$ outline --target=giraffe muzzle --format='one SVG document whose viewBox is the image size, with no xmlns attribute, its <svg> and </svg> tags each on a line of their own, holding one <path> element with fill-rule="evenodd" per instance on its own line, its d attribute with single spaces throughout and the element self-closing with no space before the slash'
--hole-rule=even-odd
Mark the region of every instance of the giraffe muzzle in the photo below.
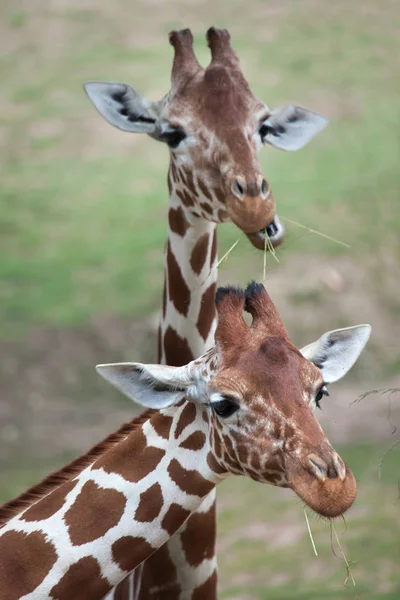
<svg viewBox="0 0 400 600">
<path fill-rule="evenodd" d="M 313 453 L 308 455 L 305 465 L 301 465 L 295 460 L 291 461 L 288 474 L 291 488 L 315 513 L 327 518 L 335 518 L 344 514 L 352 505 L 356 497 L 357 487 L 354 475 L 338 455 L 334 453 L 331 460 L 327 461 Z"/>
<path fill-rule="evenodd" d="M 251 243 L 258 249 L 263 250 L 268 249 L 270 243 L 274 249 L 277 247 L 283 242 L 285 235 L 285 229 L 278 216 L 276 214 L 273 219 L 266 227 L 255 233 L 248 233 L 246 234 Z"/>
</svg>

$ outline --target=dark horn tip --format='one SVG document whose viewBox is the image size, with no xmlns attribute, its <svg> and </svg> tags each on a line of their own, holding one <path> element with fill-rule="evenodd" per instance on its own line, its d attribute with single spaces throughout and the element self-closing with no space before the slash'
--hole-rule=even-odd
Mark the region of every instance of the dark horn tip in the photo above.
<svg viewBox="0 0 400 600">
<path fill-rule="evenodd" d="M 193 36 L 191 31 L 188 27 L 184 29 L 180 30 L 174 30 L 169 33 L 169 42 L 174 46 L 176 42 L 180 39 L 181 39 L 186 42 L 188 41 L 192 42 L 193 40 Z"/>
<path fill-rule="evenodd" d="M 214 37 L 221 38 L 229 41 L 230 39 L 230 35 L 227 29 L 219 29 L 213 26 L 212 26 L 207 30 L 206 34 L 206 38 L 209 43 L 210 39 Z"/>
<path fill-rule="evenodd" d="M 248 313 L 249 306 L 249 303 L 256 297 L 260 295 L 261 293 L 265 292 L 265 288 L 264 285 L 253 280 L 247 285 L 245 292 L 245 296 L 246 300 L 245 309 Z"/>
<path fill-rule="evenodd" d="M 245 298 L 245 294 L 244 290 L 239 287 L 231 286 L 224 286 L 217 289 L 215 300 L 217 306 L 225 297 L 229 296 L 233 298 L 243 299 Z"/>
</svg>

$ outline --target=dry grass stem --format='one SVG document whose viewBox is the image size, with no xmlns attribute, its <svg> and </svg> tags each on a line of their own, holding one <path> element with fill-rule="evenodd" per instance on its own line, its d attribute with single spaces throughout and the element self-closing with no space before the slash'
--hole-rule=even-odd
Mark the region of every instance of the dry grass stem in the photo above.
<svg viewBox="0 0 400 600">
<path fill-rule="evenodd" d="M 275 249 L 272 244 L 269 237 L 265 231 L 264 245 L 263 264 L 263 278 L 264 282 L 266 279 L 266 275 L 267 253 L 267 248 L 270 253 L 271 253 L 275 260 L 279 263 L 279 259 L 276 255 Z"/>
<path fill-rule="evenodd" d="M 213 268 L 214 269 L 216 269 L 227 259 L 229 255 L 237 245 L 239 243 L 240 239 L 239 237 L 232 245 L 228 250 L 217 263 Z"/>
<path fill-rule="evenodd" d="M 200 287 L 205 284 L 208 278 L 215 269 L 218 269 L 221 264 L 227 259 L 229 255 L 237 245 L 239 243 L 240 239 L 241 238 L 238 238 L 227 251 L 210 270 L 205 279 L 199 284 L 199 288 Z"/>
<path fill-rule="evenodd" d="M 355 580 L 348 560 L 347 559 L 344 552 L 339 540 L 336 530 L 334 526 L 333 521 L 330 521 L 331 548 L 334 555 L 339 559 L 341 558 L 336 553 L 333 544 L 332 532 L 335 535 L 336 541 L 341 554 L 346 566 L 347 575 L 343 585 L 347 587 L 347 583 L 350 579 L 352 581 L 354 588 L 356 585 Z"/>
<path fill-rule="evenodd" d="M 342 241 L 336 239 L 328 235 L 308 227 L 290 219 L 286 217 L 282 217 L 280 214 L 281 219 L 306 230 L 309 232 L 320 236 L 334 242 L 347 248 L 350 248 L 350 245 Z"/>
<path fill-rule="evenodd" d="M 318 555 L 315 543 L 313 537 L 309 521 L 308 516 L 306 510 L 306 508 L 304 508 L 304 513 L 307 526 L 309 535 L 311 540 L 312 546 L 316 557 Z"/>
</svg>

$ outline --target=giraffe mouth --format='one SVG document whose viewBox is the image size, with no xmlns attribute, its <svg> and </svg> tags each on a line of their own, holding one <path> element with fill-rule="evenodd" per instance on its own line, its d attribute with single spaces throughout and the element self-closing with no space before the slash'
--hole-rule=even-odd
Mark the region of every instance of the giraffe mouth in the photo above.
<svg viewBox="0 0 400 600">
<path fill-rule="evenodd" d="M 247 236 L 253 245 L 257 248 L 263 250 L 268 249 L 268 244 L 265 244 L 268 240 L 274 249 L 281 244 L 284 238 L 285 233 L 285 229 L 277 215 L 273 219 L 269 225 L 259 231 L 255 233 L 248 233 Z"/>
</svg>

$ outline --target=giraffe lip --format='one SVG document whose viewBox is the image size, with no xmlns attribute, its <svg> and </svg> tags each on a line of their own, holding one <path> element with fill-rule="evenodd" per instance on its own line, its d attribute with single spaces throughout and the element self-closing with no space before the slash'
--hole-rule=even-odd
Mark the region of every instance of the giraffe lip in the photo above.
<svg viewBox="0 0 400 600">
<path fill-rule="evenodd" d="M 279 219 L 276 215 L 273 220 L 264 228 L 259 231 L 258 234 L 263 236 L 268 235 L 269 240 L 273 243 L 280 240 L 284 234 L 284 228 Z"/>
<path fill-rule="evenodd" d="M 265 227 L 257 232 L 253 233 L 248 233 L 247 235 L 249 239 L 254 246 L 259 249 L 264 250 L 266 245 L 266 236 L 273 248 L 279 246 L 282 242 L 284 238 L 285 230 L 277 214 L 270 223 Z"/>
</svg>

